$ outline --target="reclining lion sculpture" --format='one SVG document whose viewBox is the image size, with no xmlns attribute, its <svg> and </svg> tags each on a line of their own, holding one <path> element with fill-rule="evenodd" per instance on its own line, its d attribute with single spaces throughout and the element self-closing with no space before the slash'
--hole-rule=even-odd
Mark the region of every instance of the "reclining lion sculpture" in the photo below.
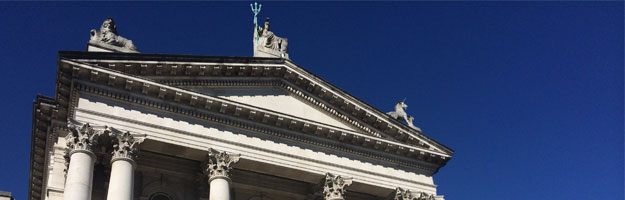
<svg viewBox="0 0 625 200">
<path fill-rule="evenodd" d="M 93 29 L 90 32 L 91 35 L 89 43 L 90 44 L 110 49 L 117 51 L 126 52 L 131 52 L 135 53 L 138 52 L 136 47 L 131 40 L 130 40 L 118 35 L 115 22 L 112 18 L 107 18 L 101 26 L 100 31 Z"/>
</svg>

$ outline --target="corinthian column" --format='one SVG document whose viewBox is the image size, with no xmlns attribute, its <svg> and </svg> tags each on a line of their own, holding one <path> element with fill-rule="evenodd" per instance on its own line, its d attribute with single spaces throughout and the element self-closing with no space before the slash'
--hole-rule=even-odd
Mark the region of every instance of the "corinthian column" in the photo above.
<svg viewBox="0 0 625 200">
<path fill-rule="evenodd" d="M 65 138 L 67 147 L 68 147 L 67 151 L 69 159 L 69 166 L 68 166 L 64 192 L 64 200 L 90 200 L 91 196 L 93 175 L 94 164 L 96 157 L 93 151 L 97 143 L 97 137 L 101 135 L 103 131 L 95 131 L 89 124 L 79 125 L 74 122 L 69 122 L 68 126 L 69 132 Z"/>
<path fill-rule="evenodd" d="M 230 187 L 229 185 L 231 181 L 230 177 L 231 173 L 232 166 L 239 161 L 240 155 L 219 151 L 209 148 L 207 163 L 206 162 L 205 171 L 208 176 L 208 180 L 210 187 L 209 196 L 209 200 L 230 200 Z"/>
<path fill-rule="evenodd" d="M 345 192 L 345 187 L 346 187 L 352 184 L 352 178 L 344 178 L 339 175 L 334 175 L 330 173 L 326 173 L 326 174 L 323 193 L 324 193 L 324 199 L 327 200 L 344 200 Z"/>
<path fill-rule="evenodd" d="M 398 187 L 395 192 L 394 199 L 395 200 L 435 200 L 434 195 L 428 195 L 427 193 L 421 192 L 416 193 L 409 190 L 406 190 L 402 188 Z"/>
<path fill-rule="evenodd" d="M 107 200 L 133 200 L 134 177 L 134 173 L 136 153 L 138 152 L 138 145 L 143 142 L 145 138 L 136 138 L 128 132 L 122 132 L 112 129 L 111 133 L 113 146 L 113 155 L 111 161 L 111 172 L 109 186 L 107 196 Z"/>
</svg>

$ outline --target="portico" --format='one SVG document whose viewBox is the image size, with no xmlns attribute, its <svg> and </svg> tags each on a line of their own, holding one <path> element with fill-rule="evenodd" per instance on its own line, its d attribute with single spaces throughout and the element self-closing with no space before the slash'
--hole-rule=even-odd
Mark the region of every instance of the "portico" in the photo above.
<svg viewBox="0 0 625 200">
<path fill-rule="evenodd" d="M 284 199 L 303 200 L 444 199 L 438 192 L 432 176 L 449 161 L 454 151 L 424 134 L 403 110 L 396 110 L 394 115 L 388 115 L 307 71 L 286 57 L 234 57 L 145 54 L 137 53 L 133 43 L 125 38 L 116 48 L 129 48 L 132 52 L 89 52 L 61 51 L 59 55 L 55 98 L 40 97 L 35 104 L 33 138 L 34 158 L 31 168 L 31 199 L 106 200 L 187 200 L 245 200 Z M 102 28 L 88 44 L 96 46 L 104 42 L 100 36 L 111 34 Z M 285 38 L 276 37 L 274 42 L 286 42 Z M 274 50 L 285 53 L 287 48 Z M 104 23 L 114 23 L 111 18 Z"/>
</svg>

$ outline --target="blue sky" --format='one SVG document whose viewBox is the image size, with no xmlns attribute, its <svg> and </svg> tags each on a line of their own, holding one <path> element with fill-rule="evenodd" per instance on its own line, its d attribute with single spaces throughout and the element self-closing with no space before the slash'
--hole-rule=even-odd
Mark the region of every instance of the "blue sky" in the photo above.
<svg viewBox="0 0 625 200">
<path fill-rule="evenodd" d="M 451 199 L 623 199 L 624 87 L 624 2 L 283 2 L 262 2 L 260 20 L 270 16 L 273 31 L 279 36 L 288 38 L 290 56 L 294 62 L 383 111 L 390 111 L 397 100 L 407 98 L 408 112 L 415 117 L 415 124 L 424 130 L 425 134 L 455 150 L 454 158 L 434 177 L 440 193 Z M 112 3 L 48 2 L 1 2 L 0 7 L 0 65 L 3 70 L 0 77 L 3 93 L 0 103 L 2 107 L 0 147 L 0 190 L 11 191 L 17 199 L 26 199 L 33 100 L 36 94 L 53 95 L 58 50 L 85 50 L 90 30 L 98 28 L 106 17 L 113 17 L 116 21 L 120 35 L 133 40 L 141 52 L 150 53 L 237 56 L 252 56 L 252 14 L 248 2 L 116 2 Z"/>
</svg>

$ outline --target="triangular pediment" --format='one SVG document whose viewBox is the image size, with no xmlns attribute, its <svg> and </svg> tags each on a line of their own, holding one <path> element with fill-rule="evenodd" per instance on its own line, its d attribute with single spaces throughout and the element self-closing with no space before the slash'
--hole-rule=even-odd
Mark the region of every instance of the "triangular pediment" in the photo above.
<svg viewBox="0 0 625 200">
<path fill-rule="evenodd" d="M 390 151 L 411 157 L 415 148 L 418 158 L 429 157 L 444 163 L 454 154 L 452 150 L 426 136 L 419 130 L 412 129 L 375 108 L 356 98 L 291 62 L 285 59 L 269 58 L 198 56 L 147 54 L 94 53 L 79 52 L 62 52 L 61 56 L 67 66 L 84 66 L 88 71 L 111 70 L 113 77 L 125 75 L 138 78 L 136 82 L 126 82 L 126 87 L 136 91 L 138 82 L 142 82 L 144 91 L 137 91 L 145 94 L 155 94 L 160 98 L 171 98 L 176 102 L 181 102 L 225 113 L 230 112 L 239 117 L 258 120 L 257 113 L 269 113 L 270 119 L 262 119 L 262 123 L 270 123 L 275 125 L 308 133 L 325 132 L 327 138 L 337 138 L 344 142 L 349 142 L 389 152 Z M 91 73 L 91 79 L 101 79 L 101 75 Z M 290 125 L 283 125 L 282 119 L 286 119 Z M 345 137 L 349 135 L 350 141 L 344 141 Z M 138 80 L 143 79 L 148 83 Z M 367 136 L 363 138 L 357 135 Z M 240 108 L 244 113 L 239 112 Z"/>
</svg>

